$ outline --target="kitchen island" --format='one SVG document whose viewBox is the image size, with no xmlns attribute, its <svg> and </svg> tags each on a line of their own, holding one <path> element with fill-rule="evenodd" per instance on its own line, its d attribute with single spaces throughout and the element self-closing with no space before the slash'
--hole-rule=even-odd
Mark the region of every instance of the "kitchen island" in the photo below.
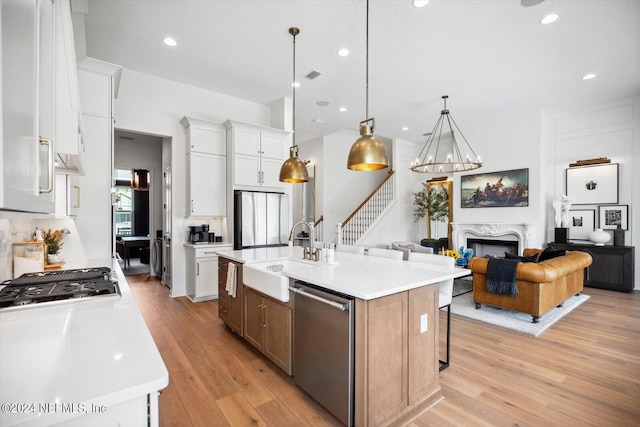
<svg viewBox="0 0 640 427">
<path fill-rule="evenodd" d="M 135 426 L 158 426 L 158 392 L 168 385 L 168 372 L 118 263 L 111 260 L 67 262 L 66 268 L 109 266 L 116 273 L 120 294 L 90 297 L 0 309 L 0 426 L 46 426 L 59 423 L 65 426 L 112 425 Z"/>
<path fill-rule="evenodd" d="M 438 378 L 438 282 L 469 274 L 465 269 L 448 270 L 427 264 L 345 253 L 336 253 L 336 264 L 303 261 L 301 247 L 281 247 L 218 252 L 219 256 L 240 264 L 246 269 L 264 262 L 283 263 L 282 275 L 291 279 L 291 284 L 301 283 L 310 284 L 321 289 L 350 296 L 354 298 L 354 343 L 353 360 L 354 370 L 352 404 L 354 426 L 404 425 L 434 405 L 442 398 Z M 269 330 L 267 306 L 277 301 L 264 294 L 263 299 L 257 307 L 260 326 Z M 245 328 L 252 310 L 245 298 Z M 243 285 L 244 293 L 253 292 L 252 285 L 245 280 Z M 292 290 L 289 296 L 293 301 L 293 312 L 297 301 Z M 286 264 L 286 260 L 298 261 Z M 296 369 L 295 362 L 293 369 L 294 378 Z M 296 328 L 295 321 L 291 330 Z"/>
</svg>

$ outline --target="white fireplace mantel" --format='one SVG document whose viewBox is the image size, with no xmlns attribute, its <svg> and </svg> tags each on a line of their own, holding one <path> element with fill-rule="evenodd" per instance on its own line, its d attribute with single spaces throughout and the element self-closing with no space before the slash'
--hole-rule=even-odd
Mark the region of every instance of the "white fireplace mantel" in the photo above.
<svg viewBox="0 0 640 427">
<path fill-rule="evenodd" d="M 530 223 L 460 223 L 452 222 L 452 242 L 454 248 L 467 247 L 467 239 L 469 236 L 488 237 L 493 238 L 505 236 L 512 236 L 516 238 L 519 243 L 519 252 L 521 255 L 524 248 L 536 247 L 534 240 L 536 224 Z"/>
</svg>

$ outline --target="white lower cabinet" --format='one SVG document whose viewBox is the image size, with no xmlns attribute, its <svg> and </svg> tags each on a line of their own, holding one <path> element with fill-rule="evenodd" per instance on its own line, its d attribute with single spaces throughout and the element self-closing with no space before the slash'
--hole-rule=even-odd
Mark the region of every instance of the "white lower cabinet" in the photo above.
<svg viewBox="0 0 640 427">
<path fill-rule="evenodd" d="M 218 255 L 215 253 L 220 250 L 228 250 L 233 249 L 231 245 L 226 246 L 206 247 L 194 247 L 191 245 L 186 245 L 186 268 L 187 272 L 186 277 L 186 293 L 188 298 L 194 302 L 198 302 L 218 298 Z"/>
<path fill-rule="evenodd" d="M 78 411 L 85 414 L 71 419 L 56 425 L 64 427 L 79 427 L 90 426 L 105 427 L 109 426 L 132 427 L 145 426 L 158 427 L 159 421 L 158 392 L 150 393 L 124 402 L 113 405 L 90 404 L 76 407 Z"/>
</svg>

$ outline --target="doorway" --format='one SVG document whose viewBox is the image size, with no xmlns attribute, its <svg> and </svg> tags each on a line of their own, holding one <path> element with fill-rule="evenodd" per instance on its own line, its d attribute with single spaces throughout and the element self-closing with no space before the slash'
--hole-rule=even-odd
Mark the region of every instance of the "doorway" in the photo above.
<svg viewBox="0 0 640 427">
<path fill-rule="evenodd" d="M 116 129 L 114 133 L 114 183 L 115 201 L 112 227 L 115 252 L 125 275 L 142 274 L 162 276 L 162 271 L 157 263 L 158 251 L 154 251 L 154 244 L 157 236 L 164 236 L 163 181 L 163 137 Z"/>
</svg>

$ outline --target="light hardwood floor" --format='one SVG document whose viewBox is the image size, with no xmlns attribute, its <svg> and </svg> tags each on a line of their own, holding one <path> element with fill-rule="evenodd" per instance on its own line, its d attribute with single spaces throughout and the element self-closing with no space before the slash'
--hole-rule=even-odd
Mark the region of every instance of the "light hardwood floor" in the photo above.
<svg viewBox="0 0 640 427">
<path fill-rule="evenodd" d="M 622 293 L 586 288 L 584 292 L 592 297 L 537 338 L 454 315 L 451 322 L 452 331 L 451 366 L 439 374 L 445 399 L 412 423 L 411 427 L 446 426 L 637 426 L 640 421 L 640 292 Z M 339 426 L 339 422 L 298 388 L 292 380 L 226 327 L 217 317 L 217 300 L 194 304 L 185 298 L 171 299 L 167 288 L 157 280 L 146 275 L 134 275 L 127 278 L 169 371 L 170 383 L 160 396 L 160 426 Z M 441 311 L 441 324 L 446 319 Z"/>
</svg>

